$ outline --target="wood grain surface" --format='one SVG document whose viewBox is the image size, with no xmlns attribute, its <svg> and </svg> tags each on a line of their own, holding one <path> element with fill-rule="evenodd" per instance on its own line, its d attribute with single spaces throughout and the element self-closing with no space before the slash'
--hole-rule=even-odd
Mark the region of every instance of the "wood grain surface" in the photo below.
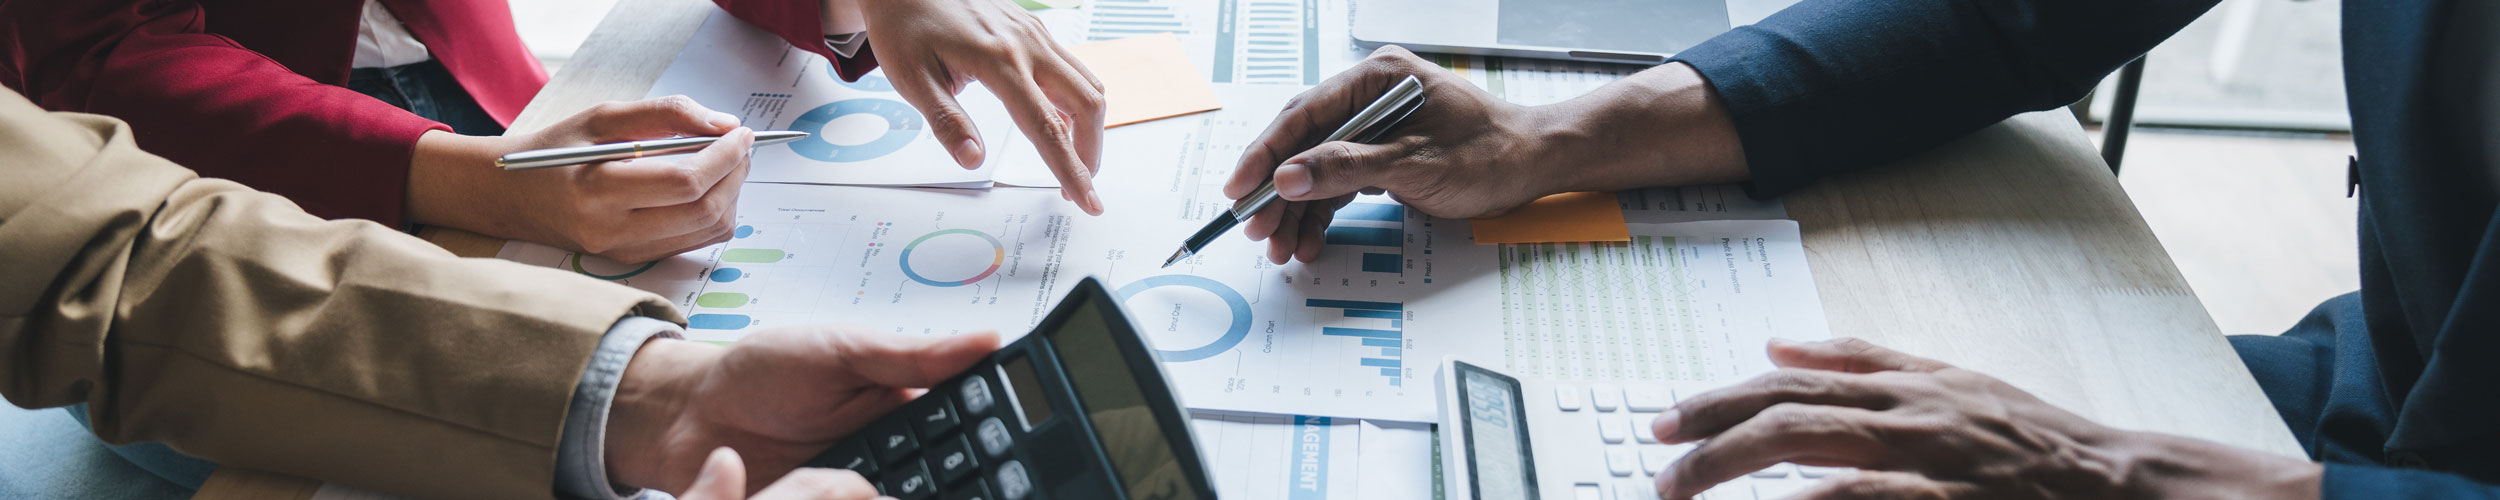
<svg viewBox="0 0 2500 500">
<path fill-rule="evenodd" d="M 1895 165 L 1825 180 L 1784 200 L 1802 229 L 1810 264 L 1835 335 L 1858 337 L 2000 377 L 2059 406 L 2113 426 L 2185 435 L 2294 456 L 2304 455 L 2071 115 L 2059 110 L 2021 115 Z M 703 0 L 623 0 L 513 124 L 513 131 L 531 131 L 602 101 L 640 99 L 714 7 Z M 195 498 L 308 498 L 316 484 L 308 480 L 229 468 L 217 472 Z M 462 231 L 436 228 L 421 235 L 463 256 L 492 257 L 503 241 Z"/>
</svg>

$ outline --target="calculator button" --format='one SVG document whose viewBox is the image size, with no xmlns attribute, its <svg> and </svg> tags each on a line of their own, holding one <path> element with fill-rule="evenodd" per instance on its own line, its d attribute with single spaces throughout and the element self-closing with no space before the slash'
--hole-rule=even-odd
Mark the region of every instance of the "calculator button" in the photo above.
<svg viewBox="0 0 2500 500">
<path fill-rule="evenodd" d="M 1567 412 L 1579 411 L 1582 406 L 1582 397 L 1578 387 L 1571 385 L 1565 384 L 1556 386 L 1556 398 L 1559 410 Z"/>
<path fill-rule="evenodd" d="M 977 474 L 979 462 L 965 438 L 961 436 L 953 436 L 933 443 L 926 455 L 930 467 L 942 484 L 952 484 L 964 478 Z"/>
<path fill-rule="evenodd" d="M 944 496 L 944 500 L 997 500 L 986 485 L 978 481 L 962 485 L 948 488 Z"/>
<path fill-rule="evenodd" d="M 1781 499 L 1791 497 L 1812 485 L 1812 482 L 1800 480 L 1757 480 L 1752 482 L 1757 498 L 1768 499 Z"/>
<path fill-rule="evenodd" d="M 948 399 L 941 397 L 925 397 L 912 404 L 907 414 L 914 422 L 914 426 L 919 429 L 919 436 L 924 439 L 932 439 L 955 430 L 960 422 L 952 404 Z"/>
<path fill-rule="evenodd" d="M 1831 467 L 1796 465 L 1800 475 L 1806 478 L 1823 478 L 1829 476 L 1843 474 L 1848 472 L 1852 469 L 1841 467 Z"/>
<path fill-rule="evenodd" d="M 869 446 L 880 461 L 889 464 L 906 457 L 920 449 L 918 441 L 913 437 L 908 425 L 896 420 L 887 420 L 872 425 L 867 435 L 870 442 Z"/>
<path fill-rule="evenodd" d="M 995 399 L 987 378 L 976 373 L 969 376 L 960 384 L 958 394 L 961 400 L 963 413 L 976 416 L 988 413 L 995 403 Z"/>
<path fill-rule="evenodd" d="M 872 459 L 866 444 L 857 440 L 849 440 L 837 446 L 808 463 L 806 466 L 844 469 L 853 471 L 865 476 L 872 476 L 878 472 L 878 462 Z"/>
<path fill-rule="evenodd" d="M 1792 468 L 1791 464 L 1781 463 L 1755 472 L 1749 473 L 1748 476 L 1756 478 L 1774 479 L 1779 478 L 1784 478 L 1790 475 Z"/>
<path fill-rule="evenodd" d="M 1605 500 L 1604 491 L 1600 485 L 1587 483 L 1582 483 L 1574 485 L 1573 496 L 1574 500 Z"/>
<path fill-rule="evenodd" d="M 1003 456 L 1007 451 L 1012 443 L 1012 438 L 1005 424 L 998 417 L 990 417 L 984 419 L 978 424 L 974 434 L 984 454 L 993 457 Z"/>
<path fill-rule="evenodd" d="M 881 483 L 884 494 L 903 500 L 915 500 L 933 497 L 936 489 L 936 485 L 924 467 L 916 463 L 905 463 L 897 466 Z"/>
<path fill-rule="evenodd" d="M 1615 499 L 1620 500 L 1638 500 L 1660 498 L 1654 491 L 1654 484 L 1648 480 L 1638 479 L 1621 479 L 1614 483 Z"/>
<path fill-rule="evenodd" d="M 1630 423 L 1632 427 L 1631 433 L 1639 443 L 1648 444 L 1655 444 L 1659 442 L 1652 430 L 1651 425 L 1659 415 L 1651 413 L 1637 413 L 1632 415 Z"/>
<path fill-rule="evenodd" d="M 1592 406 L 1596 411 L 1613 412 L 1621 405 L 1622 393 L 1617 387 L 1610 384 L 1592 384 Z"/>
<path fill-rule="evenodd" d="M 999 466 L 994 475 L 999 495 L 1002 500 L 1023 500 L 1031 496 L 1034 485 L 1024 466 L 1019 461 L 1009 460 Z"/>
<path fill-rule="evenodd" d="M 1605 452 L 1606 460 L 1609 472 L 1615 476 L 1630 476 L 1636 468 L 1636 459 L 1632 450 L 1624 447 L 1606 447 Z"/>
<path fill-rule="evenodd" d="M 1620 415 L 1599 415 L 1597 419 L 1601 438 L 1606 444 L 1624 443 L 1630 436 L 1628 417 Z"/>
<path fill-rule="evenodd" d="M 1625 403 L 1630 410 L 1638 412 L 1661 412 L 1672 405 L 1672 399 L 1669 395 L 1666 387 L 1655 384 L 1639 384 L 1624 387 Z"/>
<path fill-rule="evenodd" d="M 1749 483 L 1751 481 L 1731 481 L 1721 483 L 1703 492 L 1698 498 L 1713 500 L 1755 500 L 1759 498 Z"/>
<path fill-rule="evenodd" d="M 1644 474 L 1653 476 L 1660 473 L 1673 462 L 1674 458 L 1665 446 L 1640 446 L 1639 451 L 1640 460 Z"/>
</svg>

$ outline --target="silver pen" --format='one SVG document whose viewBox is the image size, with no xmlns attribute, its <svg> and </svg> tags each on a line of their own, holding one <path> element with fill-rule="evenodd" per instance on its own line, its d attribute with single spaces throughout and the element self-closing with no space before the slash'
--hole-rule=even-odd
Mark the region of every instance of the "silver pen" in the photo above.
<svg viewBox="0 0 2500 500">
<path fill-rule="evenodd" d="M 718 141 L 720 137 L 683 137 L 677 138 L 522 151 L 504 155 L 496 160 L 496 166 L 505 170 L 523 170 L 682 153 L 696 151 Z M 758 147 L 790 142 L 810 137 L 810 133 L 794 131 L 755 131 L 753 145 Z"/>
<path fill-rule="evenodd" d="M 1379 98 L 1361 110 L 1347 122 L 1327 136 L 1321 143 L 1340 141 L 1368 143 L 1378 140 L 1387 130 L 1396 126 L 1424 104 L 1425 100 L 1420 81 L 1410 74 L 1394 85 Z M 1236 202 L 1227 214 L 1216 217 L 1186 240 L 1178 250 L 1162 264 L 1165 268 L 1202 250 L 1220 236 L 1279 199 L 1272 176 L 1252 192 Z"/>
</svg>

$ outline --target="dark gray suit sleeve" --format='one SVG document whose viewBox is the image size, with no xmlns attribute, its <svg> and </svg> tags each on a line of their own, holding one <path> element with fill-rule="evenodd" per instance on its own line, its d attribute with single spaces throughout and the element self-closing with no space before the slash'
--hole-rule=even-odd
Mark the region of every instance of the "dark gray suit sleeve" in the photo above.
<svg viewBox="0 0 2500 500">
<path fill-rule="evenodd" d="M 2111 71 L 2150 49 L 2216 4 L 2218 0 L 1806 0 L 1756 24 L 1739 28 L 1676 55 L 1711 82 L 1725 101 L 1742 141 L 1757 196 L 1776 196 L 1803 186 L 1822 176 L 1892 161 L 2027 111 L 2048 109 L 2074 102 Z"/>
</svg>

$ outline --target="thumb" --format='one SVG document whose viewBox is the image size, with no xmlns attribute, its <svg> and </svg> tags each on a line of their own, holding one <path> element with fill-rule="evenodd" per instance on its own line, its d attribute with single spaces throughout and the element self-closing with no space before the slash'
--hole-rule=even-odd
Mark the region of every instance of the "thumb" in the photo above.
<svg viewBox="0 0 2500 500">
<path fill-rule="evenodd" d="M 739 455 L 729 447 L 721 447 L 714 450 L 702 465 L 697 479 L 680 497 L 685 500 L 742 500 L 745 496 L 746 481 L 744 468 Z"/>
<path fill-rule="evenodd" d="M 1774 338 L 1769 341 L 1768 353 L 1773 362 L 1779 366 L 1856 373 L 1891 371 L 1931 372 L 1951 368 L 1948 364 L 1895 351 L 1860 339 L 1846 337 L 1812 342 L 1803 342 Z"/>
<path fill-rule="evenodd" d="M 1382 185 L 1388 182 L 1387 175 L 1405 147 L 1400 144 L 1366 144 L 1339 141 L 1322 144 L 1286 160 L 1274 173 L 1277 192 L 1284 200 L 1301 201 L 1331 198 L 1351 194 L 1366 188 L 1385 188 L 1394 193 L 1399 186 Z"/>
<path fill-rule="evenodd" d="M 999 336 L 990 330 L 970 333 L 940 337 L 910 336 L 880 332 L 838 336 L 843 342 L 839 355 L 858 377 L 880 386 L 900 388 L 919 388 L 928 387 L 961 372 L 999 347 Z"/>
<path fill-rule="evenodd" d="M 725 134 L 739 125 L 737 116 L 707 108 L 690 98 L 680 95 L 663 97 L 636 101 L 602 103 L 587 111 L 587 131 L 592 141 L 600 143 L 659 138 L 673 136 L 709 136 Z"/>
</svg>

